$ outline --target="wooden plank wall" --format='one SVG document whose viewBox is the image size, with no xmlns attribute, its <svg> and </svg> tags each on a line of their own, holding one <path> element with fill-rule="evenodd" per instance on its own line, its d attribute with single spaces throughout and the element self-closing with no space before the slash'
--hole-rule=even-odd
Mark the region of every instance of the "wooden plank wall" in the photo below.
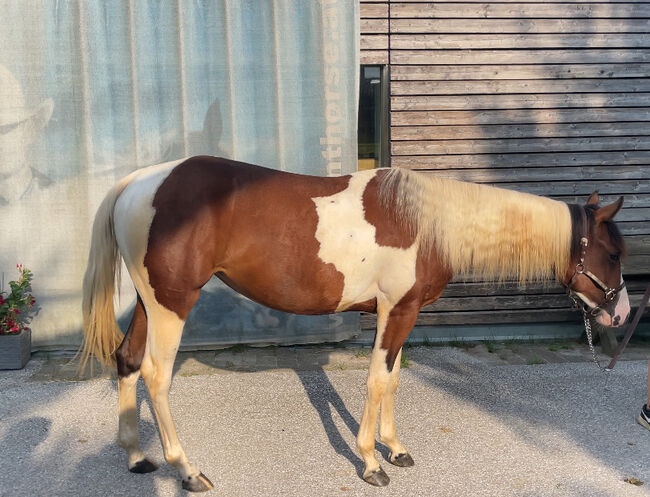
<svg viewBox="0 0 650 497">
<path fill-rule="evenodd" d="M 391 166 L 424 170 L 439 176 L 482 183 L 553 197 L 568 202 L 583 202 L 592 190 L 598 190 L 604 203 L 625 195 L 625 205 L 616 219 L 627 240 L 630 254 L 623 268 L 635 303 L 639 301 L 650 272 L 650 3 L 632 0 L 540 1 L 522 0 L 439 2 L 417 0 L 361 1 L 361 64 L 390 64 Z M 567 301 L 558 287 L 531 286 L 523 290 L 513 283 L 500 287 L 478 282 L 467 285 L 451 285 L 441 300 L 423 311 L 418 324 L 462 324 L 494 322 L 561 321 L 579 318 L 567 311 Z M 375 318 L 363 317 L 364 326 L 372 326 Z"/>
</svg>

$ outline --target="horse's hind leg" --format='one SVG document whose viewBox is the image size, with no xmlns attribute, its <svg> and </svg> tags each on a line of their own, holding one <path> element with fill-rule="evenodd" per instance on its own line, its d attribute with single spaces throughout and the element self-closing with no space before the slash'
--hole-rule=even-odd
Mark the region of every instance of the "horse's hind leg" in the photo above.
<svg viewBox="0 0 650 497">
<path fill-rule="evenodd" d="M 142 302 L 138 296 L 130 325 L 120 346 L 116 352 L 116 358 L 118 374 L 118 395 L 119 421 L 118 442 L 120 446 L 126 450 L 128 457 L 128 466 L 130 471 L 136 473 L 148 473 L 156 470 L 157 466 L 146 458 L 140 448 L 138 433 L 138 424 L 136 398 L 136 389 L 138 380 L 140 376 L 140 368 L 145 349 L 147 330 L 147 320 Z"/>
<path fill-rule="evenodd" d="M 177 468 L 181 476 L 183 489 L 194 491 L 206 491 L 212 488 L 212 483 L 189 462 L 179 441 L 169 407 L 168 396 L 172 376 L 174 360 L 179 346 L 182 332 L 185 321 L 179 317 L 177 313 L 167 309 L 152 298 L 150 302 L 145 301 L 148 321 L 147 334 L 147 345 L 141 367 L 141 372 L 148 389 L 158 423 L 166 461 Z M 177 297 L 176 306 L 185 310 L 179 313 L 185 317 L 198 298 L 199 289 Z"/>
</svg>

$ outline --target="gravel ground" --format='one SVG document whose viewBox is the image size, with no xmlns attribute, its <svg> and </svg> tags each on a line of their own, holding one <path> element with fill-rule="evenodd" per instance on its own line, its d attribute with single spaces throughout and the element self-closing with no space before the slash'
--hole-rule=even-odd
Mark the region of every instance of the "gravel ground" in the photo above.
<svg viewBox="0 0 650 497">
<path fill-rule="evenodd" d="M 417 463 L 413 468 L 397 468 L 384 461 L 388 450 L 378 442 L 378 457 L 392 481 L 386 489 L 371 488 L 358 477 L 364 466 L 355 451 L 354 440 L 363 406 L 366 370 L 356 365 L 368 362 L 363 352 L 343 353 L 337 349 L 323 349 L 326 356 L 340 354 L 335 361 L 315 361 L 323 367 L 284 369 L 270 366 L 249 372 L 215 368 L 201 355 L 182 355 L 170 397 L 172 411 L 188 457 L 216 484 L 211 495 L 238 496 L 431 496 L 650 496 L 650 433 L 634 422 L 646 395 L 646 363 L 643 359 L 620 362 L 613 373 L 602 374 L 589 362 L 564 362 L 540 364 L 501 364 L 504 359 L 490 360 L 491 354 L 454 348 L 415 347 L 407 350 L 409 367 L 403 370 L 396 403 L 396 416 L 399 435 Z M 165 464 L 151 409 L 142 385 L 139 392 L 141 445 L 152 459 L 162 464 L 158 472 L 138 476 L 127 471 L 125 454 L 115 443 L 117 428 L 117 395 L 115 381 L 105 378 L 74 382 L 52 369 L 52 361 L 33 359 L 24 371 L 0 373 L 0 495 L 4 497 L 39 496 L 185 496 L 175 470 Z M 624 482 L 627 477 L 645 482 L 641 487 Z"/>
</svg>

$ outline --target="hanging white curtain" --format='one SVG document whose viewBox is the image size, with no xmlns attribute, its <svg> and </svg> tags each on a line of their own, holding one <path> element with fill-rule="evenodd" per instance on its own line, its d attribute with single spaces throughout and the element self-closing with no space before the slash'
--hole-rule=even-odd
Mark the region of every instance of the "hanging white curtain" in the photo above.
<svg viewBox="0 0 650 497">
<path fill-rule="evenodd" d="M 41 310 L 32 324 L 34 345 L 40 347 L 76 345 L 79 341 L 81 283 L 86 261 L 90 228 L 95 210 L 109 187 L 119 178 L 140 167 L 197 154 L 217 155 L 289 171 L 319 175 L 345 174 L 356 170 L 356 135 L 359 14 L 356 0 L 0 0 L 0 267 L 5 283 L 14 277 L 18 262 L 34 271 L 34 288 Z M 252 342 L 303 342 L 346 337 L 357 328 L 355 316 L 296 317 L 267 310 L 211 281 L 191 315 L 184 335 L 185 344 Z M 134 294 L 129 285 L 124 285 L 119 314 L 127 322 Z"/>
</svg>

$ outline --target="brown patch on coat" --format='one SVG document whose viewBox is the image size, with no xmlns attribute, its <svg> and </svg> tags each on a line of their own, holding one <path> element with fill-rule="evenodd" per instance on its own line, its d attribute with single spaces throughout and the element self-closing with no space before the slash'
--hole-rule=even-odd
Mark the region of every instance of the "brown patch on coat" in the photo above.
<svg viewBox="0 0 650 497">
<path fill-rule="evenodd" d="M 176 167 L 159 187 L 152 202 L 156 212 L 151 226 L 145 264 L 157 301 L 185 320 L 193 303 L 184 297 L 189 292 L 198 290 L 215 274 L 233 289 L 259 303 L 278 310 L 301 314 L 320 314 L 332 312 L 337 308 L 343 289 L 343 275 L 330 265 L 317 258 L 320 245 L 315 236 L 318 219 L 313 198 L 332 195 L 344 190 L 349 182 L 349 177 L 323 178 L 287 173 L 220 158 L 194 157 Z"/>
<path fill-rule="evenodd" d="M 139 370 L 143 359 L 147 335 L 147 319 L 144 307 L 139 295 L 138 294 L 132 318 L 128 329 L 121 344 L 115 352 L 118 375 L 121 377 L 127 376 L 134 372 Z"/>
<path fill-rule="evenodd" d="M 416 234 L 397 217 L 395 209 L 392 209 L 380 202 L 378 196 L 378 189 L 379 183 L 384 175 L 384 171 L 378 171 L 375 177 L 370 180 L 367 185 L 363 195 L 363 204 L 365 220 L 376 228 L 375 239 L 376 243 L 381 246 L 405 249 L 411 247 L 415 240 Z"/>
<path fill-rule="evenodd" d="M 386 363 L 388 371 L 392 371 L 397 356 L 416 322 L 420 310 L 423 306 L 433 302 L 438 299 L 452 278 L 452 272 L 444 266 L 435 251 L 431 251 L 428 255 L 424 256 L 421 251 L 417 258 L 416 269 L 416 283 L 390 311 L 386 328 L 382 338 L 381 348 L 387 350 Z"/>
</svg>

